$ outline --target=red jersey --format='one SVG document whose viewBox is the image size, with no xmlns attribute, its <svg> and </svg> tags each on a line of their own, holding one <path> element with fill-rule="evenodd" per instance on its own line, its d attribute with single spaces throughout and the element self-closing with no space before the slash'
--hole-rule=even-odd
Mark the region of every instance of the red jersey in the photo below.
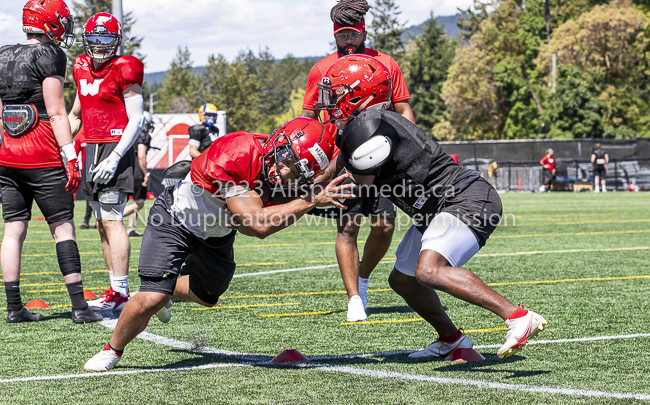
<svg viewBox="0 0 650 405">
<path fill-rule="evenodd" d="M 92 59 L 84 53 L 76 59 L 73 70 L 73 74 L 78 89 L 77 93 L 80 100 L 82 117 L 87 143 L 115 143 L 119 141 L 128 121 L 123 95 L 123 91 L 130 86 L 137 84 L 142 85 L 144 76 L 143 69 L 143 63 L 137 58 L 130 56 L 121 56 L 113 58 L 98 70 L 94 69 Z"/>
<path fill-rule="evenodd" d="M 253 190 L 261 179 L 263 154 L 262 143 L 267 139 L 268 135 L 253 134 L 241 131 L 222 136 L 213 142 L 211 146 L 199 156 L 193 160 L 191 167 L 191 179 L 194 184 L 208 191 L 218 197 L 219 186 L 217 181 L 229 187 L 242 186 Z"/>
<path fill-rule="evenodd" d="M 338 52 L 334 52 L 314 65 L 309 74 L 303 104 L 303 109 L 309 110 L 313 110 L 313 104 L 318 103 L 318 93 L 317 84 L 320 83 L 329 68 L 339 57 Z M 393 103 L 408 100 L 410 96 L 404 80 L 402 72 L 396 61 L 390 56 L 375 50 L 366 48 L 365 56 L 366 55 L 376 58 L 388 68 L 392 76 L 393 90 L 392 99 Z M 325 120 L 330 119 L 326 115 Z"/>
<path fill-rule="evenodd" d="M 550 171 L 553 171 L 555 162 L 552 156 L 545 155 L 540 161 L 540 163 Z"/>
</svg>

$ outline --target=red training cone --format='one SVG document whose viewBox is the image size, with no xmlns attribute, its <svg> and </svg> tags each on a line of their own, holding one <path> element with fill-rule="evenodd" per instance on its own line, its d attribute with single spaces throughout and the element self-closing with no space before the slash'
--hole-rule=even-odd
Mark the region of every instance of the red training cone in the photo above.
<svg viewBox="0 0 650 405">
<path fill-rule="evenodd" d="M 461 363 L 466 362 L 472 362 L 483 361 L 486 359 L 479 353 L 475 349 L 461 348 L 455 350 L 446 357 L 445 360 L 455 362 Z"/>
<path fill-rule="evenodd" d="M 270 363 L 294 363 L 307 362 L 311 360 L 302 354 L 297 350 L 293 349 L 284 350 L 271 360 Z"/>
<path fill-rule="evenodd" d="M 39 299 L 34 299 L 29 302 L 29 303 L 25 305 L 25 308 L 32 309 L 37 308 L 35 309 L 39 309 L 50 308 L 50 306 L 43 301 Z"/>
<path fill-rule="evenodd" d="M 89 299 L 96 299 L 97 297 L 92 291 L 88 290 L 84 291 L 83 290 L 83 295 L 84 299 L 88 300 Z"/>
</svg>

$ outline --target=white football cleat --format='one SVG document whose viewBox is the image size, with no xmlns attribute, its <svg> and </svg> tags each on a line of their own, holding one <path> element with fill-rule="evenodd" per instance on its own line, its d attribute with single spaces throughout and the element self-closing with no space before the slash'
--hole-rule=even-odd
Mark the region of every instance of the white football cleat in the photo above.
<svg viewBox="0 0 650 405">
<path fill-rule="evenodd" d="M 121 357 L 112 349 L 107 345 L 108 349 L 104 349 L 87 361 L 84 367 L 84 371 L 95 372 L 107 371 L 115 367 L 115 366 L 119 361 Z"/>
<path fill-rule="evenodd" d="M 361 300 L 360 296 L 356 295 L 349 299 L 348 303 L 347 320 L 348 322 L 352 322 L 365 321 L 367 318 L 367 316 L 364 309 L 362 300 Z"/>
<path fill-rule="evenodd" d="M 122 310 L 130 298 L 129 294 L 125 297 L 118 292 L 116 292 L 112 287 L 95 300 L 87 301 L 90 308 L 95 311 L 104 311 L 113 310 L 117 311 Z"/>
<path fill-rule="evenodd" d="M 505 344 L 497 352 L 499 358 L 506 358 L 514 356 L 526 344 L 528 339 L 536 336 L 538 332 L 542 331 L 546 327 L 548 327 L 548 322 L 540 315 L 529 310 L 526 315 L 518 318 L 505 320 L 505 322 L 508 328 Z"/>
<path fill-rule="evenodd" d="M 173 304 L 172 300 L 170 300 L 167 304 L 156 313 L 156 315 L 161 322 L 163 323 L 167 323 L 170 321 L 171 317 L 171 308 Z"/>
<path fill-rule="evenodd" d="M 419 359 L 437 357 L 443 357 L 457 349 L 461 348 L 470 349 L 473 347 L 473 343 L 465 334 L 461 333 L 461 337 L 452 342 L 444 342 L 437 339 L 424 349 L 409 354 L 408 358 L 417 358 Z"/>
</svg>

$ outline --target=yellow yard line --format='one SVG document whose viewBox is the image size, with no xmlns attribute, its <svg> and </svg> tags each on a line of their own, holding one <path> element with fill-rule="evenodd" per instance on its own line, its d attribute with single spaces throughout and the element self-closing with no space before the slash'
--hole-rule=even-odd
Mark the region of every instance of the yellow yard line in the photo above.
<svg viewBox="0 0 650 405">
<path fill-rule="evenodd" d="M 243 308 L 266 307 L 274 306 L 295 305 L 299 305 L 299 303 L 278 303 L 276 304 L 264 304 L 242 305 L 230 306 L 206 307 L 194 308 L 191 310 L 209 310 L 224 309 Z"/>
<path fill-rule="evenodd" d="M 534 234 L 512 235 L 501 235 L 491 236 L 490 239 L 513 238 L 539 237 L 556 236 L 574 236 L 597 235 L 602 235 L 625 234 L 646 233 L 650 232 L 650 229 L 646 230 L 638 230 L 616 231 L 587 232 L 565 233 L 554 233 Z"/>
</svg>

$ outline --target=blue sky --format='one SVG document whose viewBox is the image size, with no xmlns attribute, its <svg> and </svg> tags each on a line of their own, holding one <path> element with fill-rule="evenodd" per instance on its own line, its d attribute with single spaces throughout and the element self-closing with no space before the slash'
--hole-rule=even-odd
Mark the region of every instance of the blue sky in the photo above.
<svg viewBox="0 0 650 405">
<path fill-rule="evenodd" d="M 132 11 L 138 20 L 134 30 L 135 35 L 144 37 L 142 52 L 147 55 L 145 72 L 155 72 L 167 69 L 179 46 L 187 46 L 191 52 L 195 66 L 205 65 L 210 54 L 223 54 L 229 59 L 234 58 L 243 48 L 256 52 L 268 46 L 274 57 L 281 58 L 290 53 L 297 57 L 324 55 L 332 51 L 332 23 L 329 16 L 330 9 L 336 4 L 335 0 L 123 0 L 124 12 Z M 454 15 L 457 7 L 466 8 L 473 4 L 473 0 L 395 0 L 401 11 L 400 19 L 408 25 L 421 24 L 432 11 L 437 16 Z M 21 27 L 22 8 L 27 0 L 1 0 L 0 5 L 0 41 L 4 44 L 21 42 L 25 39 Z"/>
</svg>

